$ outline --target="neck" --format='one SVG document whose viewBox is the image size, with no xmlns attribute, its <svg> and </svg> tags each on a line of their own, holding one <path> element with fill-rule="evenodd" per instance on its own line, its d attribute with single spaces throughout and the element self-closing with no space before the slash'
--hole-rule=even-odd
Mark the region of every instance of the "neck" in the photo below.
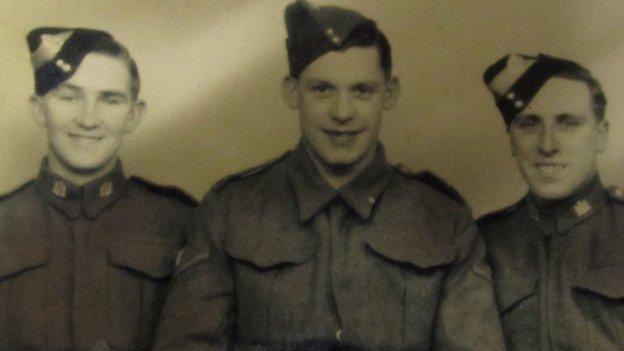
<svg viewBox="0 0 624 351">
<path fill-rule="evenodd" d="M 116 162 L 116 158 L 109 162 L 104 166 L 92 171 L 84 171 L 73 169 L 64 163 L 56 157 L 52 151 L 48 155 L 48 165 L 50 172 L 78 186 L 84 185 L 102 177 L 110 172 L 114 169 Z"/>
<path fill-rule="evenodd" d="M 590 178 L 587 180 L 578 188 L 574 192 L 567 196 L 559 199 L 546 200 L 541 198 L 535 194 L 532 194 L 536 204 L 540 207 L 545 208 L 559 208 L 569 206 L 574 204 L 578 200 L 583 197 L 588 193 L 589 189 L 593 187 L 598 180 L 596 173 L 595 171 Z"/>
<path fill-rule="evenodd" d="M 306 147 L 306 150 L 320 174 L 332 188 L 337 189 L 347 184 L 363 171 L 365 167 L 369 164 L 374 157 L 376 152 L 376 147 L 374 147 L 359 160 L 352 165 L 333 167 L 321 161 L 317 155 Z"/>
</svg>

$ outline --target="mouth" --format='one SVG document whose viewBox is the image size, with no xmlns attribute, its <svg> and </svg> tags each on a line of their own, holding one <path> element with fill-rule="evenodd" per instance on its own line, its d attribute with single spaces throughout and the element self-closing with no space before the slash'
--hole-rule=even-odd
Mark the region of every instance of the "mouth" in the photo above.
<svg viewBox="0 0 624 351">
<path fill-rule="evenodd" d="M 540 163 L 536 163 L 534 166 L 542 175 L 546 176 L 550 176 L 555 175 L 564 170 L 567 166 L 567 164 L 563 163 L 541 162 Z"/>
<path fill-rule="evenodd" d="M 74 142 L 84 144 L 93 144 L 98 142 L 104 138 L 103 136 L 98 136 L 81 134 L 69 133 L 68 135 Z"/>
<path fill-rule="evenodd" d="M 332 140 L 340 144 L 346 143 L 352 141 L 356 136 L 360 134 L 363 130 L 346 130 L 326 129 L 321 130 Z"/>
</svg>

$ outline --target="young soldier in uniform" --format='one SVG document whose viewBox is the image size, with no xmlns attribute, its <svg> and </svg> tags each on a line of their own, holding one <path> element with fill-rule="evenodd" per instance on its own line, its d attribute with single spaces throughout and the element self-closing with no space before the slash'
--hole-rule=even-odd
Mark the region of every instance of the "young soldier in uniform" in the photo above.
<svg viewBox="0 0 624 351">
<path fill-rule="evenodd" d="M 164 290 L 174 267 L 175 255 L 184 242 L 184 231 L 194 202 L 177 189 L 159 187 L 137 178 L 126 179 L 117 156 L 123 137 L 137 126 L 144 104 L 138 99 L 139 77 L 136 65 L 126 49 L 107 33 L 95 30 L 63 28 L 39 28 L 30 32 L 27 39 L 35 72 L 36 93 L 31 99 L 37 122 L 47 130 L 49 150 L 37 178 L 0 199 L 0 350 L 143 350 L 150 349 L 154 331 L 164 299 Z"/>
<path fill-rule="evenodd" d="M 574 62 L 544 55 L 537 56 L 511 55 L 501 59 L 485 72 L 484 78 L 507 125 L 513 152 L 522 175 L 529 186 L 529 193 L 517 204 L 480 219 L 478 223 L 486 241 L 507 345 L 510 350 L 624 350 L 624 226 L 624 198 L 619 190 L 603 188 L 596 170 L 596 157 L 604 150 L 607 139 L 608 125 L 604 116 L 606 101 L 599 83 L 587 70 Z"/>
<path fill-rule="evenodd" d="M 233 345 L 240 350 L 331 350 L 338 349 L 429 350 L 500 350 L 503 344 L 485 253 L 466 206 L 434 177 L 405 173 L 389 165 L 378 140 L 382 111 L 395 105 L 399 92 L 399 82 L 391 73 L 390 44 L 374 22 L 353 11 L 336 7 L 311 8 L 305 1 L 298 1 L 286 7 L 287 44 L 290 74 L 283 83 L 285 102 L 298 111 L 302 137 L 295 150 L 270 163 L 222 180 L 207 194 L 192 225 L 190 244 L 185 248 L 166 303 L 155 346 L 157 350 L 223 350 Z"/>
</svg>

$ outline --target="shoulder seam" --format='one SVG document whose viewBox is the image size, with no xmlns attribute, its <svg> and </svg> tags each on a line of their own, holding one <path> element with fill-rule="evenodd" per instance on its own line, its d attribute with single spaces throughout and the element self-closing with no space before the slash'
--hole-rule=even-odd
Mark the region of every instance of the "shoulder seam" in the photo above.
<svg viewBox="0 0 624 351">
<path fill-rule="evenodd" d="M 421 183 L 426 185 L 463 206 L 467 206 L 467 202 L 455 188 L 450 185 L 443 179 L 432 172 L 426 170 L 422 170 L 418 172 L 413 172 L 400 164 L 393 167 L 402 175 L 410 179 L 413 179 Z"/>
<path fill-rule="evenodd" d="M 0 201 L 6 200 L 7 199 L 20 192 L 35 182 L 35 179 L 31 179 L 14 189 L 4 194 L 0 194 Z"/>
<path fill-rule="evenodd" d="M 129 178 L 130 182 L 131 181 L 142 186 L 151 192 L 171 198 L 177 199 L 187 205 L 195 207 L 198 203 L 196 199 L 185 191 L 176 186 L 165 185 L 161 185 L 150 181 L 144 178 L 134 175 Z"/>
<path fill-rule="evenodd" d="M 475 221 L 477 225 L 481 225 L 492 221 L 512 213 L 517 209 L 523 200 L 522 199 L 511 205 L 485 214 L 481 216 Z"/>
<path fill-rule="evenodd" d="M 212 190 L 217 192 L 223 189 L 227 185 L 237 180 L 243 179 L 253 175 L 261 173 L 269 169 L 276 164 L 284 159 L 291 154 L 291 151 L 287 151 L 287 152 L 280 156 L 257 166 L 253 167 L 234 173 L 230 175 L 226 176 L 218 181 L 212 186 Z"/>
</svg>

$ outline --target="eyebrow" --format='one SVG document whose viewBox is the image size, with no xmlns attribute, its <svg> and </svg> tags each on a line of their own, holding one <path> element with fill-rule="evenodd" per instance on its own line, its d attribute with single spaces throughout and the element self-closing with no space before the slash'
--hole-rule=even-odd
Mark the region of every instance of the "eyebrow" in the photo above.
<svg viewBox="0 0 624 351">
<path fill-rule="evenodd" d="M 112 90 L 110 91 L 104 91 L 99 94 L 105 98 L 114 97 L 126 99 L 127 99 L 127 94 L 124 93 L 124 92 Z"/>
<path fill-rule="evenodd" d="M 374 81 L 364 81 L 362 82 L 358 82 L 351 85 L 351 88 L 364 87 L 372 87 L 376 88 L 380 86 L 380 85 L 378 82 Z"/>
<path fill-rule="evenodd" d="M 83 90 L 81 87 L 74 85 L 70 83 L 62 83 L 57 87 L 67 89 L 78 92 L 84 91 Z"/>
</svg>

